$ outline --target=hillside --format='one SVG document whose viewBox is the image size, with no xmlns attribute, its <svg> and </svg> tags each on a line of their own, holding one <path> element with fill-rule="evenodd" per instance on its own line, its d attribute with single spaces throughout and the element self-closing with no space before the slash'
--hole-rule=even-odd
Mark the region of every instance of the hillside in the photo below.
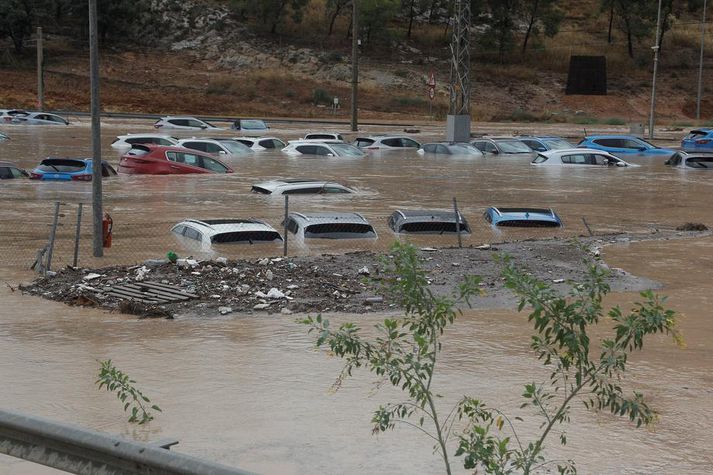
<svg viewBox="0 0 713 475">
<path fill-rule="evenodd" d="M 277 34 L 271 34 L 256 21 L 238 18 L 220 1 L 152 0 L 152 20 L 158 24 L 150 43 L 110 41 L 102 49 L 102 101 L 104 110 L 241 116 L 324 117 L 333 115 L 328 105 L 336 95 L 343 106 L 335 115 L 346 119 L 349 110 L 350 42 L 347 35 L 349 16 L 336 16 L 332 36 L 322 31 L 328 16 L 324 0 L 311 0 L 300 24 L 286 18 Z M 524 54 L 516 46 L 504 56 L 473 41 L 473 119 L 489 121 L 525 121 L 624 122 L 644 120 L 648 113 L 651 77 L 651 54 L 647 47 L 654 39 L 643 38 L 636 43 L 635 58 L 629 58 L 623 33 L 614 27 L 610 44 L 607 39 L 608 17 L 597 9 L 598 1 L 568 1 L 558 34 L 551 38 L 538 37 Z M 362 118 L 428 118 L 429 110 L 425 82 L 430 71 L 434 71 L 438 82 L 437 95 L 432 107 L 432 117 L 441 120 L 447 111 L 448 49 L 443 24 L 431 24 L 417 15 L 410 40 L 404 33 L 408 19 L 398 16 L 382 29 L 390 38 L 364 49 L 361 61 L 360 112 Z M 660 119 L 688 124 L 694 115 L 700 30 L 693 16 L 678 18 L 666 35 L 662 52 L 657 109 Z M 88 52 L 80 42 L 60 30 L 46 39 L 46 107 L 57 110 L 88 110 Z M 4 54 L 0 63 L 0 107 L 33 107 L 36 101 L 34 51 L 27 49 L 23 55 Z M 607 55 L 609 96 L 568 96 L 564 95 L 569 57 L 573 54 Z M 705 73 L 703 115 L 706 120 L 713 118 L 713 89 L 708 68 Z M 520 41 L 522 25 L 515 25 L 515 39 Z M 713 46 L 709 33 L 707 47 Z"/>
</svg>

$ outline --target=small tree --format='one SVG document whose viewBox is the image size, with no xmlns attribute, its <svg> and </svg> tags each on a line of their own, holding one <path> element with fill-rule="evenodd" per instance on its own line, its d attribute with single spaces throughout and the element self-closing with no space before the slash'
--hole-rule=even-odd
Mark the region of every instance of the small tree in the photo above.
<svg viewBox="0 0 713 475">
<path fill-rule="evenodd" d="M 346 361 L 335 388 L 356 369 L 363 366 L 408 394 L 407 401 L 381 406 L 372 417 L 374 433 L 383 432 L 401 423 L 418 429 L 434 441 L 436 450 L 442 458 L 446 473 L 451 474 L 448 444 L 456 422 L 461 424 L 455 456 L 463 456 L 464 468 L 499 474 L 530 473 L 550 463 L 544 457 L 544 444 L 551 432 L 569 420 L 571 405 L 578 399 L 590 410 L 608 410 L 617 415 L 627 416 L 638 425 L 649 425 L 656 419 L 656 412 L 648 406 L 639 392 L 627 397 L 620 385 L 629 355 L 643 346 L 644 336 L 657 333 L 671 334 L 679 342 L 673 312 L 663 308 L 664 300 L 649 292 L 641 293 L 645 300 L 625 314 L 618 308 L 611 309 L 606 316 L 614 323 L 613 336 L 602 340 L 600 355 L 591 355 L 588 329 L 603 318 L 602 298 L 610 290 L 605 281 L 606 272 L 594 264 L 590 265 L 586 280 L 574 286 L 568 297 L 561 296 L 549 285 L 519 271 L 505 258 L 503 275 L 507 286 L 521 299 L 519 310 L 528 305 L 533 308 L 528 320 L 534 324 L 535 334 L 530 345 L 551 372 L 549 382 L 525 384 L 523 408 L 531 407 L 544 420 L 539 435 L 527 444 L 518 434 L 514 423 L 520 418 L 510 419 L 505 413 L 471 397 L 464 397 L 445 418 L 440 417 L 432 382 L 441 349 L 441 337 L 446 327 L 453 324 L 459 312 L 457 305 L 469 304 L 471 298 L 479 293 L 476 277 L 467 277 L 452 296 L 436 296 L 429 288 L 426 273 L 420 266 L 416 250 L 410 245 L 395 243 L 391 250 L 394 259 L 386 262 L 386 284 L 389 294 L 404 310 L 404 318 L 387 320 L 375 326 L 379 335 L 373 340 L 364 339 L 357 325 L 347 323 L 334 330 L 321 315 L 300 320 L 317 334 L 317 346 L 328 345 L 332 352 Z M 574 473 L 574 462 L 570 461 L 558 466 L 561 473 Z M 560 430 L 560 443 L 566 444 L 566 433 Z"/>
<path fill-rule="evenodd" d="M 123 405 L 125 413 L 130 409 L 130 415 L 128 422 L 141 425 L 153 420 L 154 417 L 149 410 L 150 409 L 161 413 L 159 406 L 155 404 L 151 405 L 151 400 L 135 387 L 136 381 L 132 379 L 126 374 L 114 366 L 111 360 L 100 361 L 100 370 L 97 381 L 95 382 L 100 390 L 104 388 L 109 392 L 114 392 Z"/>
</svg>

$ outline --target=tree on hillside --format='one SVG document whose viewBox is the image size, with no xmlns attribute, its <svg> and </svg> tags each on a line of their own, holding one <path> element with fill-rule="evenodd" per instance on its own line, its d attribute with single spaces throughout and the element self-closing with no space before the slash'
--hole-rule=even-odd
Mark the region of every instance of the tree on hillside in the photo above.
<svg viewBox="0 0 713 475">
<path fill-rule="evenodd" d="M 359 20 L 361 31 L 363 44 L 368 45 L 375 41 L 388 39 L 389 33 L 387 26 L 393 19 L 399 10 L 400 4 L 400 0 L 359 0 Z"/>
<path fill-rule="evenodd" d="M 16 53 L 22 53 L 25 39 L 30 36 L 32 32 L 34 13 L 34 3 L 30 0 L 4 0 L 0 2 L 0 38 L 10 38 Z"/>
<path fill-rule="evenodd" d="M 149 17 L 149 5 L 148 0 L 102 0 L 97 2 L 97 32 L 101 41 L 106 42 L 113 39 L 119 39 L 124 40 L 128 39 L 135 40 L 140 39 L 145 27 L 143 17 Z M 78 30 L 80 35 L 84 38 L 88 37 L 88 0 L 79 1 L 73 0 L 63 0 L 66 6 L 67 14 L 76 20 L 79 26 Z"/>
<path fill-rule="evenodd" d="M 326 6 L 328 14 L 329 22 L 327 36 L 331 36 L 333 32 L 334 25 L 336 20 L 339 15 L 349 7 L 350 7 L 352 3 L 351 0 L 327 0 Z"/>
<path fill-rule="evenodd" d="M 277 28 L 287 15 L 291 12 L 291 19 L 296 23 L 301 22 L 304 7 L 309 3 L 309 0 L 232 0 L 231 5 L 233 10 L 244 16 L 256 18 L 264 24 L 269 25 L 271 34 L 277 33 Z"/>
<path fill-rule="evenodd" d="M 485 0 L 485 8 L 477 13 L 477 23 L 485 27 L 482 34 L 479 35 L 478 41 L 484 49 L 497 51 L 499 60 L 503 61 L 506 53 L 510 51 L 514 44 L 514 32 L 516 28 L 516 21 L 517 13 L 521 6 L 522 0 Z M 477 12 L 472 12 L 475 17 Z"/>
<path fill-rule="evenodd" d="M 526 51 L 529 40 L 531 36 L 540 34 L 541 28 L 546 37 L 552 37 L 558 33 L 560 24 L 564 17 L 564 13 L 558 7 L 559 0 L 524 0 L 522 6 L 522 18 L 527 26 L 522 46 L 522 53 Z"/>
<path fill-rule="evenodd" d="M 614 9 L 616 16 L 619 20 L 619 27 L 626 36 L 627 42 L 627 49 L 629 57 L 634 59 L 634 54 L 633 45 L 635 40 L 639 40 L 651 34 L 652 30 L 655 25 L 657 10 L 657 3 L 649 0 L 614 0 Z"/>
</svg>

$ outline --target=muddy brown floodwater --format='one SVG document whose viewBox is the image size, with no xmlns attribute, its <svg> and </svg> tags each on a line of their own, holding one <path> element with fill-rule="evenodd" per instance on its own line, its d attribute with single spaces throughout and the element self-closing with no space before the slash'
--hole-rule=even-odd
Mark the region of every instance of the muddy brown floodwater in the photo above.
<svg viewBox="0 0 713 475">
<path fill-rule="evenodd" d="M 406 428 L 374 437 L 370 431 L 370 414 L 379 404 L 399 398 L 391 389 L 374 390 L 372 376 L 359 372 L 334 395 L 329 389 L 341 366 L 338 360 L 312 350 L 312 340 L 290 315 L 251 315 L 140 321 L 129 316 L 73 307 L 13 292 L 9 286 L 33 278 L 25 269 L 46 239 L 52 201 L 65 202 L 56 261 L 57 266 L 69 264 L 74 205 L 88 200 L 90 185 L 78 183 L 1 182 L 0 193 L 3 210 L 0 220 L 0 354 L 0 407 L 29 412 L 143 440 L 177 437 L 180 451 L 262 473 L 440 473 L 440 466 L 427 439 Z M 182 254 L 192 253 L 169 235 L 170 224 L 185 217 L 256 216 L 278 225 L 283 201 L 249 193 L 249 185 L 256 180 L 288 176 L 315 176 L 344 181 L 360 190 L 355 196 L 294 198 L 293 209 L 310 211 L 328 209 L 360 211 L 373 221 L 381 237 L 376 241 L 309 245 L 295 242 L 290 252 L 301 254 L 384 248 L 393 240 L 384 219 L 396 207 L 448 207 L 454 195 L 474 229 L 465 244 L 578 235 L 584 231 L 582 216 L 596 232 L 644 232 L 653 228 L 669 229 L 689 220 L 713 224 L 713 208 L 704 204 L 713 187 L 713 173 L 670 170 L 658 161 L 638 161 L 640 169 L 550 170 L 531 167 L 526 161 L 502 159 L 426 158 L 413 153 L 384 153 L 357 160 L 287 158 L 275 152 L 240 160 L 232 177 L 120 177 L 106 182 L 106 203 L 115 220 L 115 244 L 100 261 L 88 257 L 89 226 L 84 226 L 81 264 L 95 265 L 137 262 L 173 249 Z M 713 322 L 711 318 L 713 237 L 615 245 L 603 250 L 609 265 L 661 282 L 670 306 L 681 312 L 681 327 L 688 345 L 681 350 L 664 338 L 653 338 L 632 360 L 628 386 L 646 393 L 662 416 L 653 430 L 637 430 L 626 421 L 575 409 L 565 450 L 552 439 L 547 451 L 553 458 L 574 458 L 581 473 L 711 473 L 713 466 L 711 423 L 713 419 Z M 530 331 L 523 315 L 504 309 L 467 312 L 446 335 L 441 371 L 435 383 L 446 407 L 464 394 L 474 395 L 516 414 L 523 383 L 548 377 L 527 348 Z M 65 128 L 4 127 L 12 140 L 0 145 L 0 160 L 13 160 L 29 168 L 48 155 L 80 156 L 89 153 L 89 128 L 84 124 Z M 108 358 L 130 374 L 164 411 L 145 429 L 128 426 L 114 397 L 94 389 L 98 360 Z M 493 231 L 480 217 L 490 204 L 552 206 L 566 222 L 562 230 Z M 108 122 L 104 130 L 105 157 L 117 162 L 109 143 L 117 133 L 147 131 L 149 122 L 124 124 Z M 48 469 L 0 456 L 0 474 L 52 473 Z M 280 254 L 278 249 L 254 247 L 219 249 L 230 258 Z M 335 321 L 357 320 L 367 329 L 384 315 L 373 314 L 356 316 L 332 315 Z M 629 305 L 638 296 L 622 292 L 609 297 L 609 304 Z M 306 130 L 273 128 L 270 134 L 293 139 Z M 414 240 L 419 245 L 453 245 L 448 238 Z M 533 434 L 537 419 L 525 412 L 525 431 Z M 437 129 L 426 129 L 424 135 L 434 137 Z"/>
</svg>

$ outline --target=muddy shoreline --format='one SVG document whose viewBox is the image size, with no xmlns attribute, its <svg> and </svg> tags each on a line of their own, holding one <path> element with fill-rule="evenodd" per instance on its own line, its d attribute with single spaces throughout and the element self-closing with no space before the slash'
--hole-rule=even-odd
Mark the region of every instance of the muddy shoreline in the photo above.
<svg viewBox="0 0 713 475">
<path fill-rule="evenodd" d="M 63 268 L 54 275 L 21 285 L 21 290 L 25 293 L 72 305 L 87 306 L 144 317 L 174 318 L 189 317 L 211 317 L 230 314 L 359 313 L 397 311 L 398 307 L 384 291 L 381 285 L 384 255 L 367 252 L 354 252 L 339 255 L 241 260 L 218 259 L 206 261 L 180 260 L 176 263 L 160 260 L 150 260 L 137 265 L 100 268 Z M 519 266 L 539 279 L 551 283 L 564 293 L 584 276 L 586 260 L 597 257 L 603 246 L 647 240 L 681 239 L 700 236 L 705 233 L 665 231 L 658 230 L 647 234 L 629 234 L 583 237 L 576 241 L 559 239 L 522 241 L 462 248 L 420 248 L 419 253 L 434 292 L 438 294 L 451 293 L 466 275 L 480 275 L 484 295 L 472 302 L 474 309 L 511 308 L 517 303 L 510 291 L 504 288 L 500 275 L 501 269 L 494 256 L 505 253 Z M 112 288 L 129 284 L 135 288 L 148 284 L 159 284 L 190 293 L 192 298 L 179 302 L 157 304 L 136 302 L 110 294 Z M 638 291 L 661 288 L 660 283 L 614 268 L 607 279 L 614 292 Z M 607 267 L 600 259 L 598 264 Z"/>
</svg>

